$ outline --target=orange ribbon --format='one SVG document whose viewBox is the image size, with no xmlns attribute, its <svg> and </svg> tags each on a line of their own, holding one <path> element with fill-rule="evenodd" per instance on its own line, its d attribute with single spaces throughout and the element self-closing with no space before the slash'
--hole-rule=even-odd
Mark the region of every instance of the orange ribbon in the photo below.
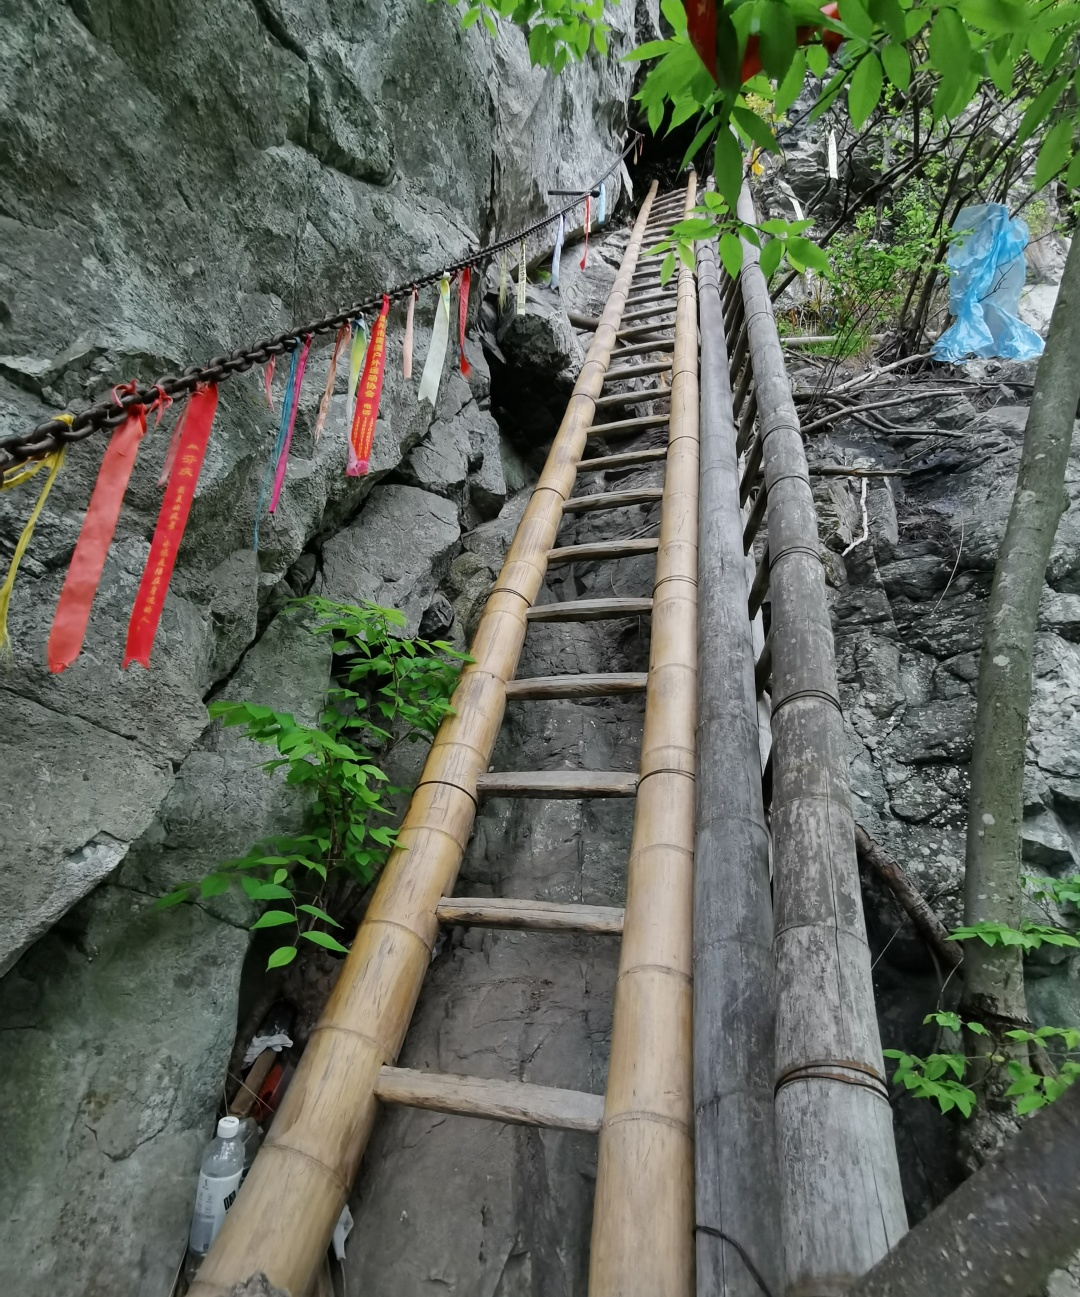
<svg viewBox="0 0 1080 1297">
<path fill-rule="evenodd" d="M 582 259 L 579 264 L 581 269 L 584 270 L 587 264 L 589 229 L 591 221 L 591 198 L 586 195 L 585 202 L 584 237 L 584 247 Z"/>
<path fill-rule="evenodd" d="M 129 623 L 123 663 L 125 669 L 135 660 L 148 669 L 150 656 L 178 552 L 191 508 L 217 406 L 218 393 L 216 384 L 198 388 L 190 398 L 174 469 L 170 477 L 162 503 L 150 550 Z"/>
<path fill-rule="evenodd" d="M 123 501 L 141 441 L 147 430 L 147 409 L 141 404 L 130 407 L 124 422 L 112 435 L 99 471 L 80 533 L 62 588 L 53 621 L 47 648 L 48 668 L 51 673 L 62 672 L 75 661 L 81 651 L 92 605 L 114 535 Z"/>
<path fill-rule="evenodd" d="M 349 458 L 346 472 L 348 476 L 359 476 L 368 474 L 385 368 L 385 338 L 389 301 L 388 296 L 384 295 L 380 312 L 373 327 L 357 395 L 350 435 Z"/>
</svg>

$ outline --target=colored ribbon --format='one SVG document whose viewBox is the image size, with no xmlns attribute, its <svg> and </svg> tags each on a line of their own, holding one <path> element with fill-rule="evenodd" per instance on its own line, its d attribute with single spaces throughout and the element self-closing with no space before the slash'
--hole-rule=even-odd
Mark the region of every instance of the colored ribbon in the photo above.
<svg viewBox="0 0 1080 1297">
<path fill-rule="evenodd" d="M 263 375 L 264 387 L 267 403 L 271 411 L 274 409 L 271 385 L 274 373 L 276 360 L 276 355 L 271 357 L 269 361 L 263 368 Z"/>
<path fill-rule="evenodd" d="M 620 172 L 626 191 L 628 200 L 633 202 L 633 187 L 630 175 L 625 160 L 620 162 Z"/>
<path fill-rule="evenodd" d="M 351 429 L 347 476 L 359 476 L 368 474 L 385 368 L 385 340 L 389 298 L 384 294 L 381 309 L 373 327 L 358 391 Z"/>
<path fill-rule="evenodd" d="M 559 286 L 561 259 L 565 228 L 564 217 L 560 214 L 555 245 L 552 256 L 550 280 L 551 289 L 557 290 Z"/>
<path fill-rule="evenodd" d="M 408 302 L 403 342 L 402 372 L 405 380 L 411 379 L 412 372 L 414 330 L 414 311 L 417 298 L 417 291 L 415 287 L 411 290 Z"/>
<path fill-rule="evenodd" d="M 123 663 L 125 670 L 134 660 L 149 669 L 150 656 L 178 552 L 192 504 L 217 406 L 218 395 L 217 386 L 212 384 L 197 389 L 191 397 L 176 466 L 166 489 L 147 560 L 129 623 Z"/>
<path fill-rule="evenodd" d="M 418 393 L 418 400 L 426 400 L 434 407 L 437 397 L 449 335 L 450 301 L 450 283 L 448 278 L 444 276 L 439 285 L 439 299 L 437 304 L 430 345 L 424 368 Z"/>
<path fill-rule="evenodd" d="M 462 376 L 467 378 L 472 370 L 465 351 L 465 336 L 471 280 L 471 269 L 467 267 L 460 272 L 459 283 L 459 303 L 458 318 L 460 370 Z"/>
<path fill-rule="evenodd" d="M 299 348 L 294 347 L 292 355 L 289 373 L 283 397 L 278 429 L 260 488 L 256 509 L 253 539 L 253 548 L 258 552 L 260 525 L 266 499 L 274 479 L 276 468 L 281 456 L 288 430 L 290 411 L 290 401 L 294 388 L 294 382 L 299 362 Z"/>
<path fill-rule="evenodd" d="M 830 130 L 827 143 L 827 170 L 828 174 L 831 179 L 838 179 L 838 155 L 836 134 L 834 130 Z"/>
<path fill-rule="evenodd" d="M 327 379 L 319 407 L 313 434 L 314 439 L 318 441 L 321 437 L 330 408 L 339 360 L 350 331 L 349 325 L 345 323 L 337 332 L 333 351 L 331 357 Z"/>
<path fill-rule="evenodd" d="M 44 468 L 48 468 L 48 475 L 16 545 L 5 580 L 0 588 L 0 652 L 10 653 L 10 643 L 7 625 L 8 610 L 19 566 L 32 537 L 37 522 L 58 473 L 63 464 L 66 450 L 66 446 L 45 456 L 30 467 L 20 466 L 0 481 L 0 490 L 12 489 L 26 482 Z M 74 417 L 66 413 L 58 417 L 70 425 Z"/>
<path fill-rule="evenodd" d="M 157 483 L 157 487 L 165 487 L 170 477 L 176 460 L 177 450 L 181 440 L 184 422 L 190 405 L 186 404 L 178 417 L 171 436 L 161 474 Z"/>
<path fill-rule="evenodd" d="M 597 221 L 598 226 L 604 225 L 606 218 L 606 186 L 602 181 L 600 187 Z"/>
<path fill-rule="evenodd" d="M 130 407 L 124 423 L 113 433 L 101 464 L 76 546 L 63 584 L 52 624 L 47 650 L 48 668 L 51 673 L 62 672 L 75 661 L 81 651 L 91 610 L 118 521 L 123 500 L 141 442 L 147 431 L 147 411 L 143 405 Z M 182 428 L 182 418 L 176 425 Z"/>
<path fill-rule="evenodd" d="M 522 239 L 519 250 L 519 273 L 517 287 L 516 305 L 519 311 L 524 310 L 526 303 L 526 287 L 527 281 L 525 259 L 525 243 Z"/>
<path fill-rule="evenodd" d="M 312 339 L 312 335 L 307 335 L 300 350 L 299 358 L 294 379 L 291 385 L 288 426 L 284 442 L 278 457 L 269 511 L 272 516 L 276 510 L 285 478 L 289 453 L 298 409 L 300 392 Z"/>
<path fill-rule="evenodd" d="M 504 251 L 501 256 L 498 295 L 498 303 L 500 316 L 505 311 L 508 294 L 508 254 Z"/>
<path fill-rule="evenodd" d="M 579 264 L 582 271 L 587 267 L 588 244 L 589 233 L 591 221 L 591 198 L 586 195 L 585 202 L 584 235 L 584 246 L 582 259 Z"/>
<path fill-rule="evenodd" d="M 363 318 L 359 317 L 352 322 L 352 340 L 350 352 L 350 364 L 348 394 L 346 410 L 346 428 L 350 427 L 351 416 L 354 409 L 356 391 L 368 340 L 366 325 Z"/>
</svg>

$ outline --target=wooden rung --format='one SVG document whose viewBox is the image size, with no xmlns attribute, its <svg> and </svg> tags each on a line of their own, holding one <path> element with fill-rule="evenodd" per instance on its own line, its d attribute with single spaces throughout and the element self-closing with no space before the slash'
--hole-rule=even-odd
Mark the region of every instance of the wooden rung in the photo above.
<svg viewBox="0 0 1080 1297">
<path fill-rule="evenodd" d="M 597 398 L 595 402 L 596 407 L 602 409 L 617 407 L 632 404 L 639 404 L 653 400 L 670 397 L 672 390 L 668 387 L 655 387 L 628 392 L 614 393 Z"/>
<path fill-rule="evenodd" d="M 617 361 L 629 356 L 654 353 L 670 355 L 673 350 L 672 339 L 662 339 L 654 343 L 644 343 L 621 347 L 612 352 L 611 359 Z"/>
<path fill-rule="evenodd" d="M 749 553 L 750 550 L 763 522 L 767 505 L 767 494 L 766 485 L 763 480 L 759 487 L 749 516 L 744 529 L 743 538 L 744 553 Z"/>
<path fill-rule="evenodd" d="M 505 898 L 444 898 L 437 908 L 437 917 L 441 923 L 545 931 L 566 931 L 596 934 L 621 934 L 623 926 L 623 908 L 572 903 L 557 903 Z"/>
<path fill-rule="evenodd" d="M 610 598 L 566 600 L 535 606 L 527 610 L 526 617 L 529 622 L 591 621 L 644 615 L 651 612 L 653 601 L 651 597 L 610 597 Z"/>
<path fill-rule="evenodd" d="M 621 369 L 613 369 L 608 371 L 605 376 L 604 382 L 614 381 L 626 378 L 651 375 L 670 371 L 673 363 L 669 360 L 665 360 L 636 365 L 627 366 Z"/>
<path fill-rule="evenodd" d="M 508 682 L 505 688 L 507 700 L 559 699 L 566 698 L 611 696 L 626 693 L 644 692 L 647 685 L 647 673 L 599 673 L 595 674 L 576 674 L 526 678 Z"/>
<path fill-rule="evenodd" d="M 766 545 L 760 561 L 756 570 L 755 577 L 748 596 L 748 615 L 752 619 L 756 616 L 763 602 L 768 588 L 770 571 L 770 560 L 768 546 Z"/>
<path fill-rule="evenodd" d="M 629 557 L 656 552 L 659 543 L 657 538 L 642 538 L 633 540 L 600 542 L 564 547 L 551 550 L 548 554 L 548 566 L 569 562 L 602 560 Z"/>
<path fill-rule="evenodd" d="M 611 771 L 554 770 L 552 771 L 494 772 L 478 776 L 476 788 L 478 796 L 514 797 L 548 799 L 576 799 L 596 797 L 632 797 L 637 793 L 638 773 Z"/>
<path fill-rule="evenodd" d="M 609 440 L 633 435 L 639 430 L 667 426 L 670 420 L 670 414 L 654 414 L 589 426 L 587 430 L 587 437 Z"/>
<path fill-rule="evenodd" d="M 572 311 L 567 311 L 567 317 L 573 326 L 585 330 L 596 330 L 599 326 L 600 320 L 596 318 L 583 315 Z"/>
<path fill-rule="evenodd" d="M 667 447 L 663 446 L 599 457 L 579 461 L 577 469 L 578 474 L 613 470 L 638 464 L 663 460 L 667 455 Z"/>
<path fill-rule="evenodd" d="M 595 1132 L 601 1128 L 604 1108 L 604 1096 L 517 1082 L 510 1082 L 384 1066 L 380 1070 L 375 1090 L 376 1096 L 383 1103 L 416 1107 L 439 1112 L 498 1120 L 506 1123 Z"/>
<path fill-rule="evenodd" d="M 674 312 L 674 304 L 669 309 L 655 304 L 649 305 L 643 304 L 639 310 L 624 311 L 621 317 L 621 323 L 628 323 L 640 319 L 654 318 L 660 316 L 669 316 L 673 318 Z M 636 305 L 634 302 L 627 305 Z"/>
<path fill-rule="evenodd" d="M 636 296 L 631 292 L 626 301 L 626 306 L 631 307 L 648 304 L 654 302 L 673 301 L 677 300 L 677 292 L 667 290 L 658 292 L 646 289 L 643 296 Z"/>
<path fill-rule="evenodd" d="M 638 504 L 654 503 L 662 499 L 664 489 L 657 487 L 647 487 L 624 491 L 600 493 L 592 495 L 571 498 L 564 503 L 564 512 L 576 513 L 623 507 Z"/>
<path fill-rule="evenodd" d="M 755 664 L 755 683 L 756 695 L 760 696 L 767 688 L 771 679 L 772 671 L 772 627 L 766 637 L 760 654 Z"/>
<path fill-rule="evenodd" d="M 616 337 L 620 339 L 627 338 L 641 338 L 660 331 L 674 328 L 674 320 L 671 321 L 662 321 L 654 324 L 638 326 L 617 332 Z"/>
</svg>

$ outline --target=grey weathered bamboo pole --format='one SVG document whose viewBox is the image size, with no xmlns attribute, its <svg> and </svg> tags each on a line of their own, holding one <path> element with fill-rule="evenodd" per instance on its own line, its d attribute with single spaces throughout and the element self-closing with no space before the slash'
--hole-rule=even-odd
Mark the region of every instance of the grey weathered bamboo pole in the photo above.
<svg viewBox="0 0 1080 1297">
<path fill-rule="evenodd" d="M 698 439 L 697 320 L 694 274 L 683 266 L 679 274 L 671 395 L 671 414 L 651 626 L 650 667 L 633 835 L 628 863 L 627 891 L 603 1125 L 600 1133 L 589 1286 L 590 1297 L 692 1297 L 694 1289 L 694 1204 L 692 1060 L 692 935 L 696 685 Z M 695 178 L 690 174 L 685 211 L 694 205 Z"/>
<path fill-rule="evenodd" d="M 486 771 L 504 712 L 506 683 L 513 677 L 526 630 L 526 616 L 544 581 L 547 559 L 586 444 L 656 188 L 654 183 L 641 209 L 617 277 L 543 470 L 479 623 L 470 651 L 474 660 L 464 671 L 453 697 L 454 713 L 441 724 L 391 855 L 338 980 L 264 1144 L 190 1292 L 192 1297 L 219 1297 L 258 1270 L 297 1296 L 304 1294 L 324 1254 L 354 1178 L 377 1113 L 376 1089 L 381 1066 L 392 1063 L 401 1048 L 438 931 L 439 899 L 451 893 L 475 817 L 477 776 Z"/>
<path fill-rule="evenodd" d="M 875 1009 L 855 850 L 842 715 L 838 698 L 832 632 L 812 494 L 800 429 L 758 250 L 745 242 L 741 287 L 749 329 L 766 484 L 773 652 L 773 792 L 771 813 L 774 859 L 776 1026 L 776 1118 L 787 1291 L 803 1297 L 837 1297 L 896 1243 L 907 1229 Z M 739 202 L 739 218 L 756 225 L 752 199 L 745 188 Z"/>
<path fill-rule="evenodd" d="M 712 243 L 698 243 L 696 252 L 701 346 L 699 553 L 699 687 L 697 817 L 694 908 L 694 1072 L 696 1140 L 697 1297 L 761 1297 L 759 1274 L 770 1292 L 780 1294 L 783 1274 L 772 1094 L 774 1047 L 772 956 L 773 921 L 769 873 L 769 846 L 763 806 L 752 629 L 747 610 L 748 587 L 743 546 L 736 434 L 715 249 Z"/>
</svg>

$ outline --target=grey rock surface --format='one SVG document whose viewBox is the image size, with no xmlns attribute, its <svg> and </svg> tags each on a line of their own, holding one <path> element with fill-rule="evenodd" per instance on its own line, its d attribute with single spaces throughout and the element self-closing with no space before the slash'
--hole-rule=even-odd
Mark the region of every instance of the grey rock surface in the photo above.
<svg viewBox="0 0 1080 1297">
<path fill-rule="evenodd" d="M 160 914 L 153 898 L 297 818 L 299 804 L 252 766 L 265 752 L 206 723 L 207 696 L 253 699 L 313 715 L 326 689 L 327 650 L 279 611 L 290 594 L 312 590 L 346 601 L 372 597 L 405 609 L 413 631 L 425 615 L 451 621 L 462 528 L 494 515 L 529 475 L 487 409 L 490 377 L 476 341 L 467 346 L 474 374 L 462 381 L 451 344 L 435 411 L 414 397 L 435 311 L 430 291 L 417 304 L 414 379 L 401 379 L 402 305 L 391 312 L 385 386 L 369 478 L 344 477 L 348 411 L 341 371 L 323 438 L 312 435 L 330 353 L 316 344 L 307 369 L 282 503 L 253 549 L 255 508 L 278 415 L 267 410 L 258 371 L 222 385 L 217 421 L 149 670 L 119 669 L 128 618 L 160 504 L 159 478 L 173 415 L 143 443 L 79 660 L 59 677 L 44 669 L 50 619 L 105 445 L 99 436 L 72 448 L 23 563 L 10 612 L 14 659 L 0 667 L 0 967 L 6 1079 L 0 1110 L 4 1187 L 0 1288 L 33 1297 L 60 1292 L 164 1297 L 180 1260 L 200 1148 L 210 1131 L 236 1024 L 237 989 L 251 914 L 232 896 Z M 79 0 L 67 7 L 15 0 L 0 31 L 0 436 L 101 397 L 117 382 L 151 379 L 439 267 L 548 210 L 548 187 L 587 183 L 610 164 L 622 143 L 633 70 L 622 64 L 635 12 L 613 11 L 612 54 L 553 75 L 530 66 L 524 35 L 505 24 L 495 42 L 443 4 L 215 0 L 195 8 L 133 0 Z M 33 498 L 24 489 L 0 497 L 0 569 L 6 565 Z M 491 579 L 482 561 L 466 581 L 475 611 Z M 280 400 L 287 364 L 278 361 L 274 398 Z"/>
</svg>

